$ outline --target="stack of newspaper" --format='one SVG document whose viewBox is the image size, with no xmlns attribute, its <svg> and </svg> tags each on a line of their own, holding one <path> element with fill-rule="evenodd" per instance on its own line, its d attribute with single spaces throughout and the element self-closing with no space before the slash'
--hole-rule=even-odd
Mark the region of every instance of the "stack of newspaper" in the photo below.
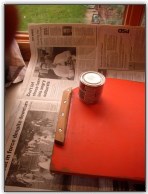
<svg viewBox="0 0 148 194">
<path fill-rule="evenodd" d="M 79 86 L 79 82 L 80 74 L 86 71 L 100 71 L 107 77 L 117 78 L 143 82 L 145 81 L 145 31 L 144 27 L 133 27 L 90 24 L 31 24 L 29 27 L 29 33 L 31 52 L 31 59 L 28 66 L 22 87 L 8 123 L 5 130 L 10 131 L 6 137 L 5 160 L 5 191 L 18 191 L 65 190 L 65 185 L 66 175 L 50 174 L 50 163 L 54 141 L 57 118 L 63 91 L 69 87 L 75 88 Z M 106 179 L 97 178 L 93 179 L 76 177 L 71 176 L 68 180 L 66 189 L 73 191 L 97 191 L 101 190 L 104 180 L 104 190 L 113 190 L 113 181 L 110 179 Z M 85 179 L 87 184 L 83 184 Z"/>
</svg>

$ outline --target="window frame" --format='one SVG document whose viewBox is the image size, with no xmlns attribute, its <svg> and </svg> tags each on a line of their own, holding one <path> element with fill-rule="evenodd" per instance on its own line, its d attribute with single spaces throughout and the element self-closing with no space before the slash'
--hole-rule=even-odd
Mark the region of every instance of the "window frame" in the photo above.
<svg viewBox="0 0 148 194">
<path fill-rule="evenodd" d="M 145 12 L 145 4 L 140 4 L 138 5 L 125 5 L 125 8 L 123 16 L 123 25 L 138 26 L 140 26 L 142 22 L 143 17 Z M 19 45 L 20 49 L 22 53 L 22 55 L 25 61 L 29 61 L 31 56 L 30 50 L 29 37 L 29 33 L 25 31 L 17 31 L 15 37 L 15 38 Z"/>
<path fill-rule="evenodd" d="M 145 5 L 126 5 L 124 13 L 123 24 L 124 25 L 136 26 L 140 26 L 142 22 L 143 17 L 145 12 Z"/>
</svg>

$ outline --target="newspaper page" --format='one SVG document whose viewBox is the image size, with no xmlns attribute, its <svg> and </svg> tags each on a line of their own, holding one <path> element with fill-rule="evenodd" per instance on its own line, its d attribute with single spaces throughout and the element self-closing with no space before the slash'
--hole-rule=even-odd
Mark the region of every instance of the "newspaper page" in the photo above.
<svg viewBox="0 0 148 194">
<path fill-rule="evenodd" d="M 41 100 L 60 100 L 63 90 L 70 86 L 74 88 L 79 85 L 79 77 L 82 72 L 92 70 L 97 71 L 98 68 L 96 60 L 97 56 L 97 40 L 96 36 L 97 30 L 97 26 L 93 25 L 71 24 L 64 24 L 66 25 L 58 24 L 43 24 L 41 25 L 30 25 L 29 28 L 30 39 L 31 49 L 31 59 L 27 71 L 25 78 L 24 83 L 21 94 L 21 98 Z"/>
<path fill-rule="evenodd" d="M 5 189 L 8 191 L 23 190 L 28 191 L 35 190 L 33 191 L 46 190 L 62 190 L 64 180 L 62 175 L 56 175 L 50 174 L 50 160 L 54 141 L 54 137 L 57 119 L 58 111 L 60 107 L 60 101 L 64 90 L 70 87 L 77 87 L 79 83 L 79 77 L 82 72 L 92 70 L 97 71 L 96 54 L 97 43 L 96 34 L 97 30 L 96 26 L 88 25 L 68 25 L 42 24 L 40 25 L 30 25 L 29 32 L 31 51 L 31 59 L 28 66 L 25 77 L 18 100 L 13 111 L 13 114 L 6 127 L 11 131 L 7 140 L 7 144 L 5 152 Z"/>
<path fill-rule="evenodd" d="M 98 71 L 103 74 L 106 78 L 113 78 L 127 80 L 142 82 L 145 82 L 145 76 L 146 76 L 144 71 L 140 71 L 130 70 L 126 71 L 124 70 L 120 70 L 104 69 L 99 69 Z"/>
<path fill-rule="evenodd" d="M 144 27 L 128 26 L 117 26 L 103 25 L 98 27 L 97 38 L 98 36 L 98 63 L 99 69 L 110 69 L 131 70 L 145 70 L 146 61 L 145 59 L 146 55 L 145 50 L 146 42 L 145 29 Z"/>
<path fill-rule="evenodd" d="M 30 189 L 38 190 L 60 190 L 62 186 L 62 175 L 57 175 L 51 174 L 49 170 L 50 164 L 50 160 L 52 152 L 56 125 L 59 106 L 59 102 L 47 102 L 35 101 L 19 100 L 18 103 L 16 110 L 17 110 L 17 114 L 11 126 L 11 132 L 9 140 L 7 143 L 5 157 L 5 187 L 6 191 L 15 191 L 22 190 L 19 188 L 26 188 L 25 191 L 30 191 Z"/>
<path fill-rule="evenodd" d="M 107 45 L 109 40 L 111 45 L 121 45 L 124 41 L 130 39 L 119 35 L 119 37 L 115 27 L 111 27 L 95 25 L 69 24 L 33 24 L 29 26 L 29 34 L 31 50 L 31 58 L 25 76 L 22 87 L 10 120 L 6 126 L 6 130 L 9 129 L 10 133 L 7 139 L 7 145 L 5 151 L 5 191 L 54 191 L 61 191 L 65 189 L 65 175 L 50 174 L 50 161 L 54 142 L 54 138 L 61 98 L 64 90 L 70 87 L 78 87 L 80 74 L 85 71 L 95 71 L 102 70 L 107 77 L 113 77 L 133 80 L 138 81 L 144 81 L 145 78 L 143 72 L 134 77 L 133 75 L 133 71 L 128 71 L 128 74 L 125 74 L 122 67 L 129 69 L 129 62 L 122 66 L 118 64 L 119 60 L 118 56 L 114 64 L 116 65 L 114 69 L 118 69 L 120 66 L 120 71 L 110 69 L 114 63 L 107 64 L 108 56 L 113 61 L 111 58 L 116 51 L 113 47 L 108 48 Z M 132 55 L 132 60 L 130 62 L 136 62 L 133 64 L 142 64 L 140 56 Z M 94 190 L 98 189 L 98 184 L 94 189 Z M 74 177 L 71 181 L 71 184 L 73 184 Z M 134 48 L 127 45 L 127 48 Z M 133 46 L 135 44 L 134 40 L 132 42 Z M 135 35 L 137 36 L 137 31 L 135 31 Z M 106 43 L 105 36 L 108 40 Z M 122 45 L 122 49 L 126 47 Z M 129 52 L 125 57 L 129 56 Z M 125 51 L 121 51 L 125 54 Z"/>
</svg>

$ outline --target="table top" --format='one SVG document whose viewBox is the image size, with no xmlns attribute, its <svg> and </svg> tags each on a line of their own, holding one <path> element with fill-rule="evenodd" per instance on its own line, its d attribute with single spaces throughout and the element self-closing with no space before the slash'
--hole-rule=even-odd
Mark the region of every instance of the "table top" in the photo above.
<svg viewBox="0 0 148 194">
<path fill-rule="evenodd" d="M 101 100 L 97 104 L 91 105 L 87 105 L 80 100 L 78 95 L 79 89 L 73 89 L 66 134 L 64 146 L 60 146 L 55 143 L 51 163 L 51 171 L 68 174 L 87 175 L 125 179 L 144 181 L 145 179 L 145 87 L 144 83 L 140 83 L 131 81 L 108 78 L 105 83 Z"/>
</svg>

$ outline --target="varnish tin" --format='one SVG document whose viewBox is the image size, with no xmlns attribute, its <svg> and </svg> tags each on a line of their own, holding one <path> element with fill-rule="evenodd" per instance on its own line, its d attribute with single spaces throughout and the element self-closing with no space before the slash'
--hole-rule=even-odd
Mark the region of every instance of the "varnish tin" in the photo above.
<svg viewBox="0 0 148 194">
<path fill-rule="evenodd" d="M 105 78 L 103 74 L 93 71 L 88 71 L 81 74 L 80 78 L 79 95 L 80 99 L 87 104 L 92 104 L 97 103 L 101 96 L 103 89 L 104 84 L 105 82 Z"/>
</svg>

